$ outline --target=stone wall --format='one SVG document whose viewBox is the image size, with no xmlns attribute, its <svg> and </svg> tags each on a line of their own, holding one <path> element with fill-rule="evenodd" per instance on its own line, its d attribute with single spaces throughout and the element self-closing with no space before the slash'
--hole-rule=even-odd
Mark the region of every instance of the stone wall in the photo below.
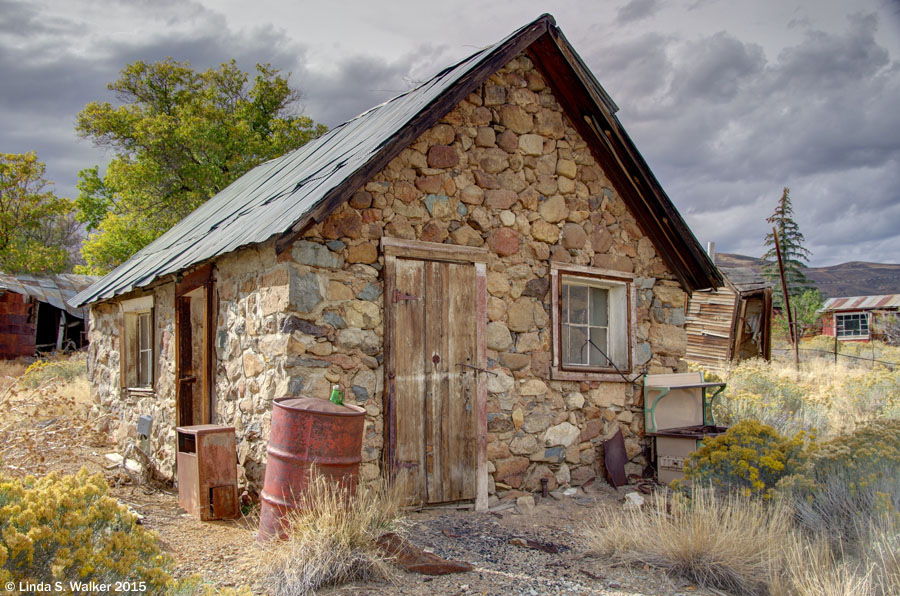
<svg viewBox="0 0 900 596">
<path fill-rule="evenodd" d="M 174 318 L 174 283 L 165 283 L 149 291 L 126 294 L 123 299 L 149 294 L 154 295 L 154 392 L 148 393 L 123 389 L 120 380 L 120 334 L 123 315 L 117 302 L 106 302 L 92 305 L 90 311 L 90 344 L 88 348 L 88 372 L 94 394 L 93 414 L 99 419 L 103 428 L 111 432 L 121 449 L 128 440 L 135 440 L 137 417 L 148 414 L 154 419 L 149 441 L 150 457 L 158 463 L 159 470 L 168 476 L 173 476 L 175 459 L 175 371 Z"/>
<path fill-rule="evenodd" d="M 489 248 L 487 291 L 489 367 L 497 374 L 488 380 L 488 406 L 490 491 L 504 497 L 539 488 L 543 476 L 550 484 L 580 484 L 603 472 L 598 444 L 621 428 L 626 438 L 629 473 L 640 473 L 644 465 L 641 390 L 623 382 L 551 381 L 549 268 L 550 260 L 630 272 L 636 276 L 635 365 L 655 373 L 681 370 L 685 346 L 683 292 L 642 231 L 526 56 L 520 55 L 404 151 L 323 222 L 311 227 L 290 251 L 277 255 L 271 242 L 239 251 L 216 260 L 218 319 L 216 335 L 216 422 L 232 424 L 238 429 L 241 481 L 256 491 L 261 487 L 273 398 L 291 393 L 327 397 L 332 382 L 345 387 L 345 401 L 363 406 L 367 412 L 361 477 L 366 481 L 379 477 L 383 442 L 383 278 L 379 241 L 382 236 Z M 155 395 L 156 403 L 113 403 L 118 375 L 113 306 L 99 305 L 92 310 L 92 370 L 105 410 L 152 409 L 175 416 L 171 381 Z M 159 354 L 164 374 L 174 375 L 170 337 Z M 174 441 L 161 428 L 157 452 L 170 460 Z M 158 318 L 157 325 L 171 333 L 171 318 Z"/>
</svg>

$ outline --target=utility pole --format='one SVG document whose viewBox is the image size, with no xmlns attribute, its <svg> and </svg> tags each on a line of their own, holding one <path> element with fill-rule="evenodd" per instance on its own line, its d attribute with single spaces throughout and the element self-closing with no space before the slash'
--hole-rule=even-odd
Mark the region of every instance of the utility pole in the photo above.
<svg viewBox="0 0 900 596">
<path fill-rule="evenodd" d="M 796 348 L 798 343 L 798 339 L 793 320 L 790 304 L 781 251 L 780 250 L 779 236 L 776 227 L 773 226 L 773 232 L 776 251 L 783 295 L 783 305 L 788 321 L 788 325 L 791 336 L 792 343 L 794 343 Z"/>
</svg>

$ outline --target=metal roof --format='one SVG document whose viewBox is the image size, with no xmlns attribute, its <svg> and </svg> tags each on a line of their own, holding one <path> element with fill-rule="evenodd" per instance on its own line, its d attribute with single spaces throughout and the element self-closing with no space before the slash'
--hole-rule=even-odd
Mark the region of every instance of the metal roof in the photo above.
<svg viewBox="0 0 900 596">
<path fill-rule="evenodd" d="M 564 74 L 565 84 L 580 85 L 578 92 L 588 101 L 595 116 L 625 135 L 614 114 L 618 109 L 565 39 L 550 15 L 544 15 L 498 42 L 445 69 L 421 85 L 363 113 L 292 152 L 257 166 L 199 207 L 163 235 L 72 300 L 76 306 L 114 297 L 240 248 L 278 238 L 276 249 L 295 238 L 309 222 L 320 221 L 400 152 L 505 63 L 534 44 L 541 52 L 558 54 L 574 75 Z M 672 204 L 653 178 L 651 196 L 632 199 L 636 212 L 653 227 L 664 257 L 691 290 L 716 284 L 720 276 Z M 611 158 L 616 163 L 637 163 L 637 174 L 627 176 L 631 185 L 636 177 L 654 178 L 627 137 L 623 154 Z M 584 124 L 575 119 L 575 125 L 583 130 Z M 620 192 L 630 193 L 632 189 L 623 187 Z M 546 73 L 552 78 L 563 74 Z M 600 142 L 608 142 L 604 134 Z"/>
<path fill-rule="evenodd" d="M 100 277 L 69 274 L 62 274 L 55 276 L 12 275 L 0 273 L 0 293 L 7 291 L 32 297 L 39 301 L 48 303 L 57 308 L 61 309 L 78 318 L 85 319 L 84 309 L 71 305 L 71 299 L 78 293 L 84 290 L 100 279 Z"/>
<path fill-rule="evenodd" d="M 840 297 L 827 299 L 822 307 L 818 312 L 849 311 L 854 310 L 893 309 L 900 308 L 900 294 L 887 295 L 848 297 Z"/>
<path fill-rule="evenodd" d="M 477 65 L 525 29 L 535 25 L 536 21 L 496 43 L 445 69 L 423 84 L 365 112 L 290 153 L 257 166 L 210 199 L 156 240 L 104 277 L 101 281 L 75 297 L 76 305 L 112 297 L 149 284 L 156 279 L 248 245 L 260 243 L 289 231 L 324 199 L 328 193 L 367 163 L 407 123 Z"/>
</svg>

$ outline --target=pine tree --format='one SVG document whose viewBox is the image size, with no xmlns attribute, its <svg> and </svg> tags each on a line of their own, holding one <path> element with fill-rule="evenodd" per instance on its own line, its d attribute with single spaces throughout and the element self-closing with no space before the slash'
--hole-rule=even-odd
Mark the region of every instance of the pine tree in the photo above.
<svg viewBox="0 0 900 596">
<path fill-rule="evenodd" d="M 790 189 L 786 186 L 772 215 L 766 219 L 777 231 L 789 297 L 794 298 L 815 286 L 805 277 L 806 263 L 811 252 L 803 246 L 804 237 L 793 217 L 793 211 L 790 198 Z M 769 248 L 762 258 L 767 262 L 762 271 L 763 275 L 774 282 L 773 301 L 776 306 L 783 306 L 783 301 L 774 236 L 773 232 L 769 232 L 765 238 L 764 245 Z"/>
</svg>

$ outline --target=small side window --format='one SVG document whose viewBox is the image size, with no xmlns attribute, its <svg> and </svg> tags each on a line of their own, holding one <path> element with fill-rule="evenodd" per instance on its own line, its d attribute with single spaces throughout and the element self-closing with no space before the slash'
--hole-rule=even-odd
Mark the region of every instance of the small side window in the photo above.
<svg viewBox="0 0 900 596">
<path fill-rule="evenodd" d="M 620 374 L 631 371 L 632 336 L 631 332 L 632 290 L 631 278 L 625 274 L 620 277 L 607 271 L 584 267 L 554 265 L 551 271 L 554 306 L 553 377 L 563 379 L 590 379 L 602 375 L 615 375 L 611 380 L 618 380 Z"/>
<path fill-rule="evenodd" d="M 154 379 L 154 313 L 152 297 L 145 297 L 122 302 L 123 320 L 121 339 L 121 383 L 124 388 L 146 391 L 152 390 Z"/>
</svg>

